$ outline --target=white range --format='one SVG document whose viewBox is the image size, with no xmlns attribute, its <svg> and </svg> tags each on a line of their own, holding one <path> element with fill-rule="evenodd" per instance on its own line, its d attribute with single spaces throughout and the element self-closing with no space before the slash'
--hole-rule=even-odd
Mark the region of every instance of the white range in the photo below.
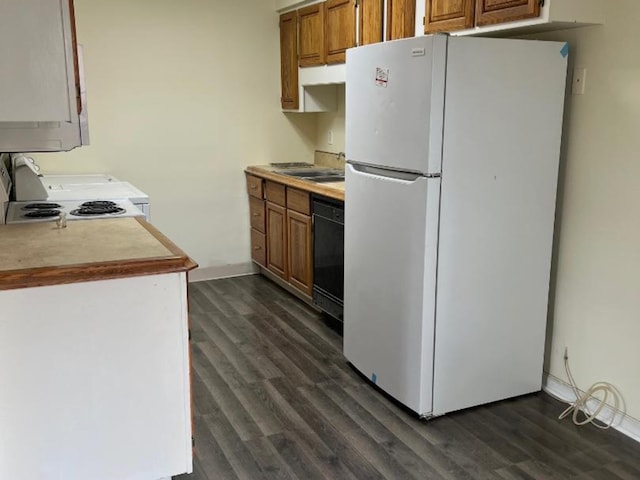
<svg viewBox="0 0 640 480">
<path fill-rule="evenodd" d="M 136 206 L 144 215 L 146 220 L 150 220 L 149 196 L 128 182 L 122 181 L 111 175 L 105 174 L 65 175 L 42 175 L 39 167 L 33 159 L 22 154 L 12 155 L 14 191 L 16 201 L 39 201 L 60 203 L 70 201 L 83 201 L 110 200 L 122 203 L 124 208 L 130 203 Z"/>
</svg>

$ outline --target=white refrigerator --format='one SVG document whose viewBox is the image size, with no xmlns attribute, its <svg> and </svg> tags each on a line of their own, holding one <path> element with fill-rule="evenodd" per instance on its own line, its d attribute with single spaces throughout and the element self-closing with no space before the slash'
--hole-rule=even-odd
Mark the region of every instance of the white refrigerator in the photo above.
<svg viewBox="0 0 640 480">
<path fill-rule="evenodd" d="M 349 49 L 346 64 L 346 151 L 344 353 L 350 363 L 380 389 L 424 418 L 540 390 L 541 386 L 568 47 L 565 43 L 436 35 L 401 40 Z"/>
</svg>

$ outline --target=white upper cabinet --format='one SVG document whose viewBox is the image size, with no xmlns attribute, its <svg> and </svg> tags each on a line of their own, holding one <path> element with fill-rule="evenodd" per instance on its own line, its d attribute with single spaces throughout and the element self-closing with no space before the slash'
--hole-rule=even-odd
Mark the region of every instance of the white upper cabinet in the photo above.
<svg viewBox="0 0 640 480">
<path fill-rule="evenodd" d="M 75 86 L 73 57 L 73 51 L 70 37 L 65 39 L 65 15 L 67 24 L 69 19 L 65 12 L 69 7 L 68 2 L 63 0 L 3 0 L 0 10 L 0 58 L 4 67 L 0 80 L 0 122 L 71 121 L 71 94 L 75 105 L 74 90 Z"/>
<path fill-rule="evenodd" d="M 0 152 L 43 151 L 65 151 L 88 142 L 88 134 L 81 61 L 76 44 L 73 0 L 1 0 L 0 5 L 0 63 L 3 68 L 0 77 Z"/>
</svg>

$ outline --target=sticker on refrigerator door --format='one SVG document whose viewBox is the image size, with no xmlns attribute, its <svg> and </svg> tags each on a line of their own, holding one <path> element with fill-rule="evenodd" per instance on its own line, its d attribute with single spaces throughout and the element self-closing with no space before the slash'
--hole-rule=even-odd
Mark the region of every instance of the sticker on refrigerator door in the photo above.
<svg viewBox="0 0 640 480">
<path fill-rule="evenodd" d="M 387 87 L 388 80 L 389 74 L 389 69 L 385 69 L 377 67 L 376 70 L 376 85 L 382 87 Z"/>
<path fill-rule="evenodd" d="M 425 56 L 425 48 L 412 48 L 411 52 L 411 56 L 415 57 L 420 56 Z"/>
</svg>

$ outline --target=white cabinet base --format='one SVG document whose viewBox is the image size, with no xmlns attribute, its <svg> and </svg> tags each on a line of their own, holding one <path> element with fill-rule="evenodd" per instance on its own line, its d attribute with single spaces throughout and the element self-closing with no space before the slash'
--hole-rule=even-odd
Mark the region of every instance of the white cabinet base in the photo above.
<svg viewBox="0 0 640 480">
<path fill-rule="evenodd" d="M 192 458 L 186 273 L 159 275 L 0 291 L 0 478 L 16 480 L 154 480 L 192 471 Z"/>
</svg>

